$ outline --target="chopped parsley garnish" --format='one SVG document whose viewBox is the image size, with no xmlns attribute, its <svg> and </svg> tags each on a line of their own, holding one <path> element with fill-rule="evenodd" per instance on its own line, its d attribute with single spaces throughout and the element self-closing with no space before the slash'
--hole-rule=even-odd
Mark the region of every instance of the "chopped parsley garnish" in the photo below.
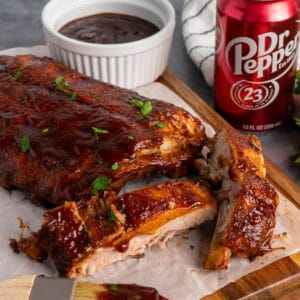
<svg viewBox="0 0 300 300">
<path fill-rule="evenodd" d="M 77 93 L 75 92 L 71 92 L 65 87 L 69 87 L 69 83 L 68 81 L 64 81 L 63 83 L 63 76 L 59 76 L 55 78 L 55 90 L 63 92 L 65 94 L 70 95 L 70 98 L 73 103 L 75 101 L 77 97 Z"/>
<path fill-rule="evenodd" d="M 23 71 L 19 70 L 14 74 L 15 75 L 11 78 L 15 81 L 16 81 L 20 78 L 22 77 L 23 73 Z"/>
<path fill-rule="evenodd" d="M 287 236 L 287 232 L 283 232 L 282 234 L 283 236 Z"/>
<path fill-rule="evenodd" d="M 151 113 L 152 109 L 152 105 L 150 101 L 144 102 L 140 100 L 136 99 L 135 99 L 133 100 L 132 101 L 132 102 L 135 106 L 139 108 L 142 115 L 145 116 L 146 116 Z"/>
<path fill-rule="evenodd" d="M 96 101 L 98 102 L 102 99 L 101 98 L 100 96 L 95 96 Z"/>
<path fill-rule="evenodd" d="M 297 117 L 294 118 L 296 125 L 300 126 L 300 118 L 295 118 Z"/>
<path fill-rule="evenodd" d="M 107 134 L 110 133 L 106 130 L 101 129 L 96 127 L 92 127 L 93 131 L 97 134 Z"/>
<path fill-rule="evenodd" d="M 21 142 L 21 149 L 23 153 L 27 152 L 28 151 L 30 147 L 30 143 L 28 135 L 24 135 L 23 137 L 22 135 Z"/>
<path fill-rule="evenodd" d="M 117 221 L 117 217 L 116 216 L 112 210 L 109 210 L 108 215 L 108 221 L 112 227 L 114 231 L 116 231 L 116 227 L 115 222 Z"/>
<path fill-rule="evenodd" d="M 300 162 L 300 153 L 296 155 L 294 159 L 294 162 L 297 164 L 299 164 Z"/>
<path fill-rule="evenodd" d="M 135 139 L 134 136 L 130 135 L 128 135 L 128 139 L 130 140 L 134 140 Z"/>
<path fill-rule="evenodd" d="M 49 128 L 43 128 L 42 131 L 42 133 L 48 133 L 49 132 Z"/>
<path fill-rule="evenodd" d="M 119 168 L 119 164 L 117 163 L 115 163 L 111 165 L 111 170 L 118 170 Z"/>
<path fill-rule="evenodd" d="M 98 191 L 105 190 L 106 190 L 107 186 L 111 183 L 111 179 L 110 179 L 105 176 L 99 176 L 101 177 L 97 177 L 92 183 L 92 187 L 93 187 L 92 191 L 92 195 L 96 195 Z"/>
<path fill-rule="evenodd" d="M 106 134 L 110 133 L 106 130 L 95 127 L 92 127 L 92 129 L 94 132 L 96 136 L 96 139 L 100 138 L 97 136 L 100 134 Z"/>
<path fill-rule="evenodd" d="M 168 126 L 168 123 L 162 123 L 158 121 L 154 124 L 159 128 L 162 128 Z"/>
<path fill-rule="evenodd" d="M 76 92 L 73 92 L 70 97 L 71 101 L 74 102 L 76 100 L 77 94 Z"/>
<path fill-rule="evenodd" d="M 108 221 L 111 223 L 115 223 L 113 222 L 117 221 L 117 217 L 116 216 L 112 210 L 111 209 L 108 213 Z"/>
<path fill-rule="evenodd" d="M 139 108 L 142 108 L 144 103 L 145 102 L 141 102 L 143 101 L 137 99 L 133 99 L 132 102 L 133 104 Z"/>
<path fill-rule="evenodd" d="M 116 294 L 118 292 L 118 288 L 116 284 L 111 284 L 109 287 L 112 294 Z"/>
<path fill-rule="evenodd" d="M 71 93 L 64 87 L 65 86 L 68 86 L 69 84 L 66 85 L 65 83 L 63 83 L 63 76 L 59 76 L 55 78 L 55 85 L 56 83 L 55 90 L 56 90 L 60 91 L 66 94 L 67 94 Z M 63 86 L 63 84 L 65 85 Z"/>
</svg>

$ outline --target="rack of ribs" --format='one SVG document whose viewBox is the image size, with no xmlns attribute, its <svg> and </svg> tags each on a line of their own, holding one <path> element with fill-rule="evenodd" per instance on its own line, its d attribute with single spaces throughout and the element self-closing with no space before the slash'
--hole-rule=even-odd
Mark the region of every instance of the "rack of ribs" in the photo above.
<svg viewBox="0 0 300 300">
<path fill-rule="evenodd" d="M 146 248 L 158 243 L 164 243 L 178 233 L 214 218 L 217 211 L 217 205 L 215 199 L 206 187 L 185 180 L 177 182 L 166 182 L 146 187 L 117 196 L 107 193 L 104 198 L 100 198 L 96 195 L 88 201 L 67 202 L 45 213 L 40 230 L 29 237 L 19 242 L 19 249 L 35 259 L 40 260 L 50 257 L 54 262 L 60 274 L 67 277 L 74 277 L 94 274 L 98 270 L 114 262 L 122 260 L 128 257 L 143 254 Z"/>
<path fill-rule="evenodd" d="M 220 188 L 216 190 L 215 194 L 219 202 L 217 222 L 207 258 L 203 266 L 208 269 L 223 269 L 227 268 L 232 254 L 242 257 L 251 257 L 262 255 L 271 250 L 271 244 L 273 232 L 275 225 L 276 210 L 278 203 L 278 196 L 276 192 L 269 182 L 265 177 L 266 173 L 261 145 L 257 137 L 249 135 L 245 135 L 233 129 L 229 129 L 221 132 L 216 135 L 210 145 L 211 152 L 209 158 L 206 162 L 201 159 L 195 161 L 196 166 L 202 175 L 206 174 L 207 178 L 216 186 L 220 185 Z"/>
<path fill-rule="evenodd" d="M 175 177 L 183 175 L 187 172 L 186 165 L 194 159 L 199 148 L 206 139 L 204 128 L 200 121 L 184 110 L 162 101 L 145 98 L 132 91 L 94 80 L 48 58 L 41 58 L 29 55 L 14 57 L 0 55 L 0 184 L 6 188 L 17 188 L 31 192 L 32 198 L 55 205 L 68 201 L 89 200 L 91 195 L 102 190 L 113 190 L 118 192 L 127 181 L 135 179 L 150 173 L 162 173 Z"/>
</svg>

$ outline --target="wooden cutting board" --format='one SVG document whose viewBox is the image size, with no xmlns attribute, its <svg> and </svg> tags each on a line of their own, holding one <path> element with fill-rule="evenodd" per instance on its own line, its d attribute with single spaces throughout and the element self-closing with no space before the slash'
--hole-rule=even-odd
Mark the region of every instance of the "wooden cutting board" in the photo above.
<svg viewBox="0 0 300 300">
<path fill-rule="evenodd" d="M 203 298 L 207 300 L 212 299 L 228 299 L 232 300 L 237 299 L 278 299 L 282 300 L 287 299 L 300 299 L 300 252 L 298 253 L 281 259 L 259 270 L 249 274 L 241 278 L 235 282 L 228 285 L 216 292 Z M 216 131 L 232 127 L 229 123 L 218 114 L 187 86 L 173 74 L 168 70 L 157 80 L 173 91 L 195 110 L 203 120 L 213 126 Z M 300 187 L 294 182 L 266 157 L 265 160 L 267 171 L 267 176 L 275 188 L 288 198 L 296 207 L 300 208 Z"/>
</svg>

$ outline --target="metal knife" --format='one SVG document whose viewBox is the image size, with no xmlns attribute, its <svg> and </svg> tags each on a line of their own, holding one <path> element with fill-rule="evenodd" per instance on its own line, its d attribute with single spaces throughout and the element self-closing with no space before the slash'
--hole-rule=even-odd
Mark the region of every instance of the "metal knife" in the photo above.
<svg viewBox="0 0 300 300">
<path fill-rule="evenodd" d="M 166 300 L 168 299 L 158 294 L 158 293 L 154 288 L 140 286 L 133 284 L 101 284 L 86 282 L 80 282 L 74 279 L 47 277 L 34 275 L 24 275 L 9 279 L 0 281 L 0 299 L 3 300 L 86 300 L 107 299 L 127 299 L 126 295 L 138 296 L 138 299 L 161 300 Z"/>
<path fill-rule="evenodd" d="M 3 300 L 67 300 L 75 299 L 73 300 L 86 299 L 97 299 L 97 294 L 103 291 L 103 286 L 96 284 L 82 282 L 78 282 L 74 279 L 48 277 L 32 275 L 25 275 L 1 281 L 0 282 L 0 299 Z M 84 285 L 85 298 L 80 297 L 80 290 Z M 76 289 L 79 294 L 75 298 L 75 294 Z M 87 285 L 91 285 L 88 288 Z"/>
</svg>

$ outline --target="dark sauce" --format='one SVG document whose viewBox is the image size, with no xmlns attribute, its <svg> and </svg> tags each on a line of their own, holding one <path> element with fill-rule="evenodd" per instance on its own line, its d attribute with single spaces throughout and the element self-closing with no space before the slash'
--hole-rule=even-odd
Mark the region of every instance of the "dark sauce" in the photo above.
<svg viewBox="0 0 300 300">
<path fill-rule="evenodd" d="M 128 15 L 111 13 L 103 13 L 101 14 L 93 15 L 77 19 L 70 22 L 63 26 L 59 31 L 59 32 L 68 37 L 78 40 L 90 43 L 107 44 L 123 43 L 135 41 L 148 37 L 159 31 L 159 28 L 155 25 L 148 21 L 137 17 Z"/>
<path fill-rule="evenodd" d="M 99 300 L 129 300 L 133 299 L 154 300 L 168 300 L 168 299 L 160 295 L 159 294 L 154 288 L 141 286 L 134 284 L 108 284 L 104 285 L 107 289 L 107 291 L 105 291 L 98 293 L 97 298 Z"/>
</svg>

